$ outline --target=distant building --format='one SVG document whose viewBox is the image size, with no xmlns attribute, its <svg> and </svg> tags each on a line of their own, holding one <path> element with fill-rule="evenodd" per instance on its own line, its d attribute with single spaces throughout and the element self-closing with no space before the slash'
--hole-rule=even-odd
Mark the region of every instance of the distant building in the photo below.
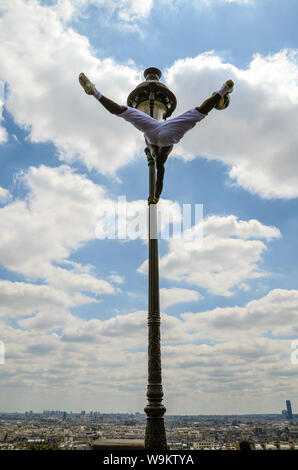
<svg viewBox="0 0 298 470">
<path fill-rule="evenodd" d="M 290 400 L 286 400 L 287 414 L 288 419 L 291 420 L 293 419 L 292 409 L 291 405 L 291 401 Z"/>
</svg>

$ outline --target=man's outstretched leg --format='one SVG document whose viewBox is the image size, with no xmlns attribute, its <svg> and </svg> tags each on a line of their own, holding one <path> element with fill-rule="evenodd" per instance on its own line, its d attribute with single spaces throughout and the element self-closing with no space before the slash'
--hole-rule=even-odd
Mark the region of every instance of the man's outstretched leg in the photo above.
<svg viewBox="0 0 298 470">
<path fill-rule="evenodd" d="M 225 109 L 221 107 L 222 103 L 220 101 L 226 101 L 229 95 L 233 90 L 233 86 L 234 84 L 232 80 L 227 80 L 222 87 L 209 98 L 202 103 L 201 106 L 191 109 L 184 113 L 174 118 L 171 118 L 163 122 L 158 134 L 158 144 L 161 146 L 176 144 L 183 138 L 185 134 L 189 131 L 199 122 L 205 118 L 211 110 L 219 104 L 220 105 L 219 109 Z"/>
<path fill-rule="evenodd" d="M 141 131 L 144 135 L 148 134 L 152 142 L 155 138 L 161 125 L 159 121 L 139 110 L 128 106 L 122 106 L 118 104 L 104 96 L 98 91 L 93 83 L 82 73 L 79 76 L 79 81 L 84 90 L 87 94 L 95 97 L 109 112 L 122 118 L 129 122 L 137 129 Z"/>
<path fill-rule="evenodd" d="M 201 106 L 195 108 L 201 113 L 207 115 L 220 101 L 225 95 L 231 93 L 233 90 L 234 82 L 231 80 L 227 80 L 224 84 L 218 92 L 217 92 L 209 98 L 202 103 Z"/>
<path fill-rule="evenodd" d="M 94 84 L 86 77 L 84 73 L 80 73 L 79 77 L 79 81 L 82 86 L 87 94 L 89 95 L 93 95 L 110 113 L 118 115 L 125 111 L 127 108 L 126 106 L 122 106 L 116 103 L 102 95 L 96 88 Z"/>
</svg>

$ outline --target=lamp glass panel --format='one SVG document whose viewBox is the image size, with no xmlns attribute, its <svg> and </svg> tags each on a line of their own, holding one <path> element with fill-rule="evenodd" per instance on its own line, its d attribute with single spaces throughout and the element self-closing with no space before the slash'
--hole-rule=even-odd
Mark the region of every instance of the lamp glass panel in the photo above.
<svg viewBox="0 0 298 470">
<path fill-rule="evenodd" d="M 164 119 L 167 110 L 166 106 L 162 103 L 158 101 L 154 101 L 153 116 L 153 118 L 160 121 Z M 150 109 L 149 100 L 148 100 L 141 103 L 137 106 L 137 109 L 149 115 L 150 115 Z"/>
</svg>

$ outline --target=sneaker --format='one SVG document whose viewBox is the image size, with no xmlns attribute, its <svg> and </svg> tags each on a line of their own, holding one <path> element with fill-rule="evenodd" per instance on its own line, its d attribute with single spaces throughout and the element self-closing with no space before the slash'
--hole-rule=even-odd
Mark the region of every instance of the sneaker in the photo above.
<svg viewBox="0 0 298 470">
<path fill-rule="evenodd" d="M 85 92 L 89 95 L 95 95 L 95 85 L 91 83 L 84 73 L 80 73 L 79 77 L 79 81 Z"/>
<path fill-rule="evenodd" d="M 159 201 L 160 200 L 155 198 L 149 197 L 148 198 L 148 205 L 153 204 L 157 204 Z"/>
<path fill-rule="evenodd" d="M 231 80 L 227 80 L 222 86 L 218 93 L 222 95 L 220 96 L 224 96 L 225 95 L 233 92 L 234 82 Z"/>
</svg>

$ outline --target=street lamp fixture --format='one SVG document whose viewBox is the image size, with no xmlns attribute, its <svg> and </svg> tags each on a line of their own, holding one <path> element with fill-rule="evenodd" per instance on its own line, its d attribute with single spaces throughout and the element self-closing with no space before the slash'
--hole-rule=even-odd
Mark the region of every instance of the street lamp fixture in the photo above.
<svg viewBox="0 0 298 470">
<path fill-rule="evenodd" d="M 175 95 L 170 91 L 166 85 L 159 81 L 162 74 L 159 69 L 152 67 L 144 70 L 144 76 L 146 81 L 138 85 L 129 95 L 127 99 L 127 105 L 138 109 L 158 120 L 163 120 L 170 116 L 176 108 L 177 102 Z"/>
</svg>

